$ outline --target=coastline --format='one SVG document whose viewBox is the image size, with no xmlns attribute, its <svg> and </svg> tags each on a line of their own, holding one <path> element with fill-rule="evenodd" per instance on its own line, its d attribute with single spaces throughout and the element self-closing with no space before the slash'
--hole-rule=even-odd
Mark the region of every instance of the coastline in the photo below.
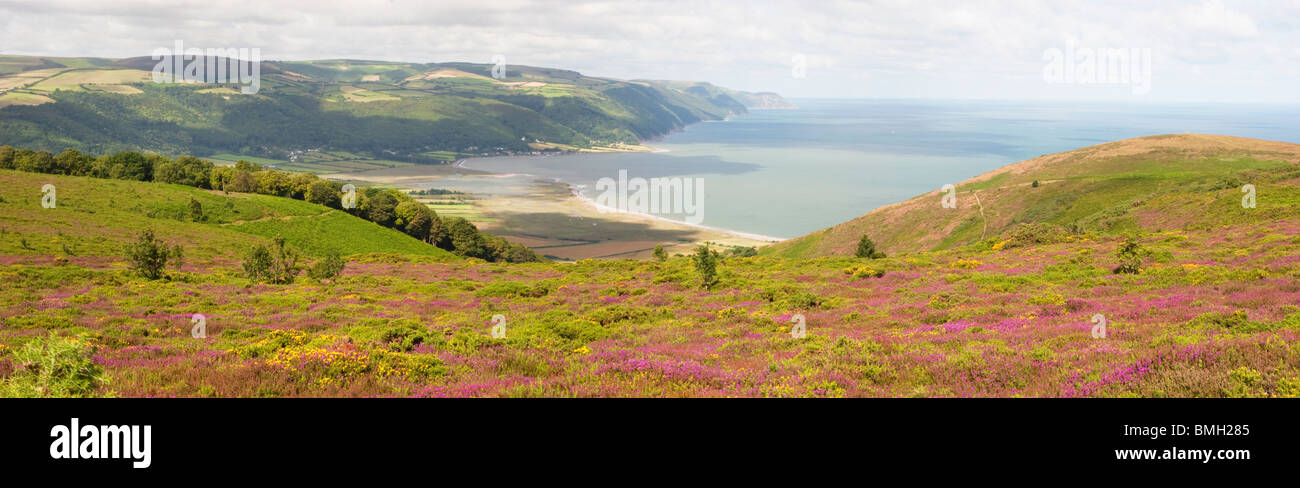
<svg viewBox="0 0 1300 488">
<path fill-rule="evenodd" d="M 555 178 L 546 178 L 526 173 L 510 173 L 527 176 L 564 186 L 573 198 L 586 207 L 597 210 L 601 214 L 617 214 L 633 216 L 650 220 L 733 236 L 739 238 L 772 243 L 780 242 L 787 239 L 724 228 L 689 223 L 683 221 L 646 213 L 623 211 L 596 203 L 593 199 L 582 194 L 578 185 L 562 181 Z M 490 175 L 506 175 L 485 170 L 466 167 L 467 162 L 476 157 L 468 157 L 457 160 L 453 165 L 458 168 L 476 171 Z M 515 155 L 511 156 L 492 156 L 496 158 L 514 158 L 527 157 L 524 155 Z M 653 152 L 666 152 L 669 150 L 653 148 Z M 627 152 L 642 152 L 640 151 L 623 151 Z"/>
</svg>

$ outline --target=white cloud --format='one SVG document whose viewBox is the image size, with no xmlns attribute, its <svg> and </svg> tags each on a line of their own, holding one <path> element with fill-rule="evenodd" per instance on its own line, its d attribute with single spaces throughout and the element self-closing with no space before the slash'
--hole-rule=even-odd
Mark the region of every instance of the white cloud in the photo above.
<svg viewBox="0 0 1300 488">
<path fill-rule="evenodd" d="M 698 79 L 741 89 L 777 91 L 790 96 L 857 97 L 1124 98 L 1129 90 L 1074 89 L 1046 86 L 1040 78 L 1043 50 L 1063 46 L 1067 35 L 1090 47 L 1150 47 L 1155 54 L 1155 83 L 1148 99 L 1247 98 L 1300 101 L 1294 74 L 1300 55 L 1300 7 L 1293 2 L 1154 1 L 1012 0 L 997 2 L 883 0 L 866 2 L 842 0 L 803 2 L 725 0 L 605 1 L 564 0 L 378 1 L 146 1 L 0 1 L 0 52 L 14 54 L 138 56 L 182 38 L 189 47 L 259 47 L 267 59 L 357 58 L 402 61 L 487 61 L 498 52 L 511 63 L 574 69 L 592 75 L 626 78 Z M 806 55 L 807 77 L 791 77 L 792 55 Z"/>
</svg>

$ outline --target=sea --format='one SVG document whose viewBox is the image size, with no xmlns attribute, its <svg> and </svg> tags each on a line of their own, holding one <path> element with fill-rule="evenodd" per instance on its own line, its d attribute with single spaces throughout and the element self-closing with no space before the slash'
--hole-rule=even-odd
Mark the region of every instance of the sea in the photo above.
<svg viewBox="0 0 1300 488">
<path fill-rule="evenodd" d="M 683 220 L 692 217 L 704 226 L 779 239 L 796 237 L 846 221 L 880 206 L 898 202 L 1021 160 L 1121 139 L 1160 134 L 1193 133 L 1220 134 L 1300 143 L 1300 105 L 1204 103 L 1160 103 L 833 99 L 795 99 L 798 109 L 753 111 L 721 121 L 697 123 L 647 144 L 656 152 L 577 154 L 473 158 L 463 163 L 466 168 L 566 182 L 583 197 L 595 199 L 610 189 L 596 186 L 600 180 L 617 181 L 622 170 L 629 178 L 679 178 L 686 183 L 702 183 L 702 205 L 695 209 L 698 215 L 662 214 L 664 218 Z"/>
</svg>

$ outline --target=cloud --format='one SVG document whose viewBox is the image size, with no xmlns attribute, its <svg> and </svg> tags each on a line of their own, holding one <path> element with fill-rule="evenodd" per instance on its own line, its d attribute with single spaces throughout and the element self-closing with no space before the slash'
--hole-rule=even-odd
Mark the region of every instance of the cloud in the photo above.
<svg viewBox="0 0 1300 488">
<path fill-rule="evenodd" d="M 191 47 L 259 47 L 266 59 L 352 58 L 418 62 L 451 61 L 488 62 L 493 54 L 505 54 L 508 63 L 573 69 L 592 75 L 625 78 L 696 79 L 742 89 L 771 90 L 794 96 L 851 97 L 1053 97 L 1126 98 L 1128 90 L 1067 90 L 1046 86 L 1039 77 L 1044 49 L 1063 47 L 1068 36 L 1092 47 L 1149 47 L 1156 53 L 1153 69 L 1158 77 L 1150 98 L 1203 98 L 1208 86 L 1220 91 L 1240 79 L 1247 88 L 1214 96 L 1298 101 L 1293 76 L 1300 41 L 1300 8 L 1283 2 L 1161 1 L 1080 0 L 979 2 L 890 0 L 797 2 L 724 0 L 670 0 L 650 2 L 610 0 L 300 1 L 97 1 L 0 1 L 0 53 L 119 57 L 144 55 L 181 38 Z M 807 59 L 807 77 L 791 77 L 793 56 Z"/>
</svg>

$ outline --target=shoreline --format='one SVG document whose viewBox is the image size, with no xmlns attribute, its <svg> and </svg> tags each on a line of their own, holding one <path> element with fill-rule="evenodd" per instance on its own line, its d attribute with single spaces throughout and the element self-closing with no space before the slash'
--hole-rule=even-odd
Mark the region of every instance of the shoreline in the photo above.
<svg viewBox="0 0 1300 488">
<path fill-rule="evenodd" d="M 788 240 L 782 238 L 717 227 L 695 224 L 651 214 L 636 212 L 625 211 L 598 204 L 592 199 L 582 194 L 578 185 L 562 181 L 557 178 L 548 178 L 526 173 L 511 173 L 508 175 L 519 175 L 528 176 L 543 181 L 565 186 L 572 197 L 588 207 L 595 209 L 601 214 L 617 214 L 630 215 L 657 221 L 728 235 L 739 238 L 765 242 L 770 244 Z M 455 161 L 454 166 L 458 168 L 472 170 L 495 176 L 504 176 L 508 174 L 497 173 L 485 170 L 469 168 L 464 164 L 476 157 L 468 157 Z M 510 158 L 533 157 L 522 155 L 513 156 L 491 156 L 495 158 Z M 656 150 L 652 152 L 666 152 L 669 150 Z M 625 151 L 629 152 L 640 152 L 638 151 Z"/>
</svg>

